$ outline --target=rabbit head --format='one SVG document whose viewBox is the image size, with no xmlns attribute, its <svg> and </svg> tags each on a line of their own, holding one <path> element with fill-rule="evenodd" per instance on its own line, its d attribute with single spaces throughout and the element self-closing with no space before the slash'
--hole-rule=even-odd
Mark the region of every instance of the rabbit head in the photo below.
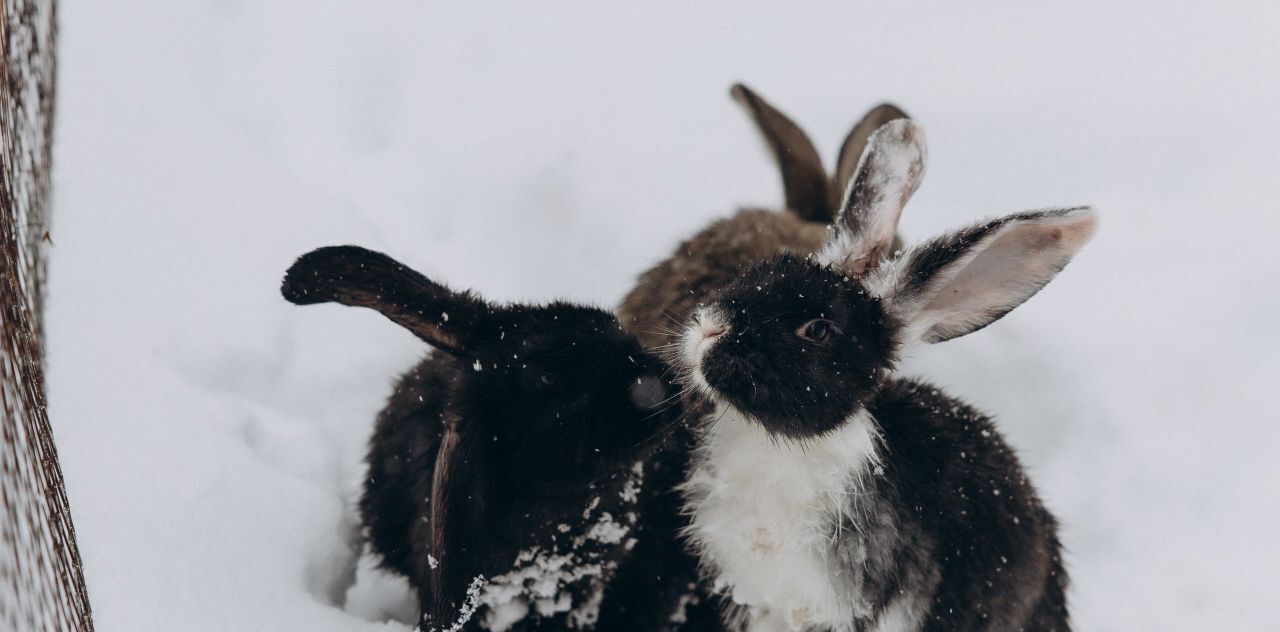
<svg viewBox="0 0 1280 632">
<path fill-rule="evenodd" d="M 649 348 L 669 345 L 679 337 L 671 325 L 680 326 L 690 317 L 698 303 L 706 300 L 710 294 L 738 278 L 750 264 L 784 252 L 808 254 L 822 248 L 829 225 L 871 133 L 888 121 L 907 117 L 901 109 L 889 104 L 881 104 L 868 111 L 850 131 L 841 146 L 833 174 L 828 173 L 813 143 L 797 124 L 746 85 L 735 84 L 730 94 L 745 107 L 772 153 L 781 174 L 784 193 L 785 210 L 745 209 L 730 217 L 716 221 L 676 247 L 670 256 L 643 274 L 618 308 L 619 319 Z M 895 241 L 890 250 L 899 250 L 901 241 Z"/>
<path fill-rule="evenodd" d="M 457 620 L 468 585 L 478 576 L 496 572 L 484 560 L 502 563 L 492 534 L 498 527 L 497 509 L 530 499 L 571 499 L 583 497 L 596 479 L 629 468 L 657 442 L 649 441 L 678 417 L 673 390 L 660 362 L 644 353 L 634 338 L 624 333 L 610 312 L 561 302 L 542 306 L 490 304 L 472 293 L 452 291 L 383 254 L 352 246 L 320 248 L 299 258 L 283 280 L 282 292 L 287 300 L 300 305 L 331 302 L 374 309 L 449 356 L 457 368 L 445 407 L 444 432 L 431 486 L 431 550 L 443 553 L 430 578 L 432 598 L 423 608 L 435 622 Z"/>
<path fill-rule="evenodd" d="M 799 440 L 819 436 L 840 427 L 874 395 L 904 346 L 942 341 L 981 329 L 1022 303 L 1050 281 L 1094 233 L 1096 215 L 1087 208 L 1030 211 L 987 221 L 931 239 L 899 254 L 891 249 L 899 213 L 919 183 L 925 163 L 924 133 L 909 120 L 894 120 L 873 134 L 845 193 L 839 217 L 823 249 L 814 257 L 778 256 L 760 263 L 695 312 L 674 360 L 690 385 L 758 422 L 775 435 Z"/>
</svg>

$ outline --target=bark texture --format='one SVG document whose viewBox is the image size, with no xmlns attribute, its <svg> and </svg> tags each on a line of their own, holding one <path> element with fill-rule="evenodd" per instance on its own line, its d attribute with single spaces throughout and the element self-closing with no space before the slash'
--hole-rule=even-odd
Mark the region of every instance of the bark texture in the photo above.
<svg viewBox="0 0 1280 632">
<path fill-rule="evenodd" d="M 17 631 L 92 630 L 92 622 L 74 531 L 46 408 L 42 363 L 44 346 L 42 311 L 45 282 L 45 261 L 49 245 L 50 148 L 54 98 L 55 5 L 53 0 L 4 0 L 0 39 L 3 62 L 0 66 L 0 415 L 0 568 L 0 629 Z"/>
</svg>

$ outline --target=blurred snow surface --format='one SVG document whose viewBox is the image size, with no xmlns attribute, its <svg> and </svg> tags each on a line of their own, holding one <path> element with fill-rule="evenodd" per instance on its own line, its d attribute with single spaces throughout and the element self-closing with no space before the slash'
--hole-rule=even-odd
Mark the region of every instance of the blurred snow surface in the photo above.
<svg viewBox="0 0 1280 632">
<path fill-rule="evenodd" d="M 280 299 L 277 282 L 295 256 L 320 245 L 352 243 L 388 252 L 440 280 L 501 300 L 573 299 L 613 305 L 640 272 L 706 223 L 743 205 L 780 203 L 779 177 L 746 117 L 726 95 L 731 82 L 743 79 L 803 124 L 829 159 L 851 123 L 872 104 L 890 98 L 913 114 L 930 134 L 930 173 L 903 218 L 903 231 L 915 241 L 984 216 L 1041 206 L 1095 204 L 1102 216 L 1100 235 L 1050 287 L 998 324 L 967 338 L 922 350 L 908 367 L 996 415 L 1065 528 L 1075 618 L 1081 630 L 1264 629 L 1279 618 L 1280 424 L 1276 424 L 1280 360 L 1277 242 L 1280 212 L 1280 10 L 1275 3 L 1077 3 L 1048 12 L 1025 2 L 984 5 L 645 3 L 643 8 L 584 3 L 143 1 L 63 3 L 49 321 L 49 398 L 99 630 L 405 630 L 413 609 L 403 583 L 356 564 L 352 503 L 361 477 L 361 448 L 392 379 L 426 350 L 415 338 L 371 312 L 334 306 L 297 308 Z"/>
</svg>

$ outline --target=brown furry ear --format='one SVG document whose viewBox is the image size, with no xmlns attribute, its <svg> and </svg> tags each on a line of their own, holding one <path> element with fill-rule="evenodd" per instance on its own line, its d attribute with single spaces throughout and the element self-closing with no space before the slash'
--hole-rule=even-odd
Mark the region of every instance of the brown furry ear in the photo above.
<svg viewBox="0 0 1280 632">
<path fill-rule="evenodd" d="M 460 427 L 460 420 L 454 416 L 446 416 L 444 433 L 433 476 L 431 507 L 431 550 L 438 552 L 439 560 L 428 572 L 430 577 L 430 599 L 421 604 L 425 621 L 442 629 L 454 629 L 474 613 L 479 590 L 486 578 L 489 538 L 486 511 L 491 499 L 493 470 L 495 466 L 492 441 L 474 429 Z"/>
<path fill-rule="evenodd" d="M 869 110 L 852 129 L 844 141 L 838 154 L 836 170 L 832 182 L 832 208 L 837 206 L 855 172 L 859 161 L 870 137 L 875 131 L 892 120 L 909 118 L 907 114 L 893 104 L 883 103 Z"/>
<path fill-rule="evenodd" d="M 807 135 L 791 120 L 746 86 L 739 83 L 732 86 L 731 95 L 747 108 L 773 153 L 782 174 L 786 207 L 804 219 L 825 223 L 832 219 L 833 210 L 827 175 L 817 151 Z"/>
<path fill-rule="evenodd" d="M 288 270 L 281 286 L 282 295 L 293 304 L 304 305 L 331 302 L 374 309 L 437 348 L 455 354 L 464 350 L 475 333 L 479 320 L 486 313 L 485 304 L 467 293 L 456 293 L 383 254 L 354 246 L 337 246 L 317 249 L 300 257 Z"/>
</svg>

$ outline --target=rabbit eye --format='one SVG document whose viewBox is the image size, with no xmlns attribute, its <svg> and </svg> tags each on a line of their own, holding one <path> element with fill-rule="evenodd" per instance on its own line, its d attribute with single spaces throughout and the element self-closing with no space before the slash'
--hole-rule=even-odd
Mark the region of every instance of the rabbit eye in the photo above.
<svg viewBox="0 0 1280 632">
<path fill-rule="evenodd" d="M 796 332 L 798 336 L 811 341 L 818 342 L 824 342 L 830 337 L 834 329 L 833 325 L 829 321 L 821 319 L 815 319 L 805 324 Z"/>
<path fill-rule="evenodd" d="M 538 379 L 538 384 L 544 387 L 549 387 L 554 386 L 557 382 L 556 377 L 548 373 L 543 373 L 539 374 Z"/>
</svg>

